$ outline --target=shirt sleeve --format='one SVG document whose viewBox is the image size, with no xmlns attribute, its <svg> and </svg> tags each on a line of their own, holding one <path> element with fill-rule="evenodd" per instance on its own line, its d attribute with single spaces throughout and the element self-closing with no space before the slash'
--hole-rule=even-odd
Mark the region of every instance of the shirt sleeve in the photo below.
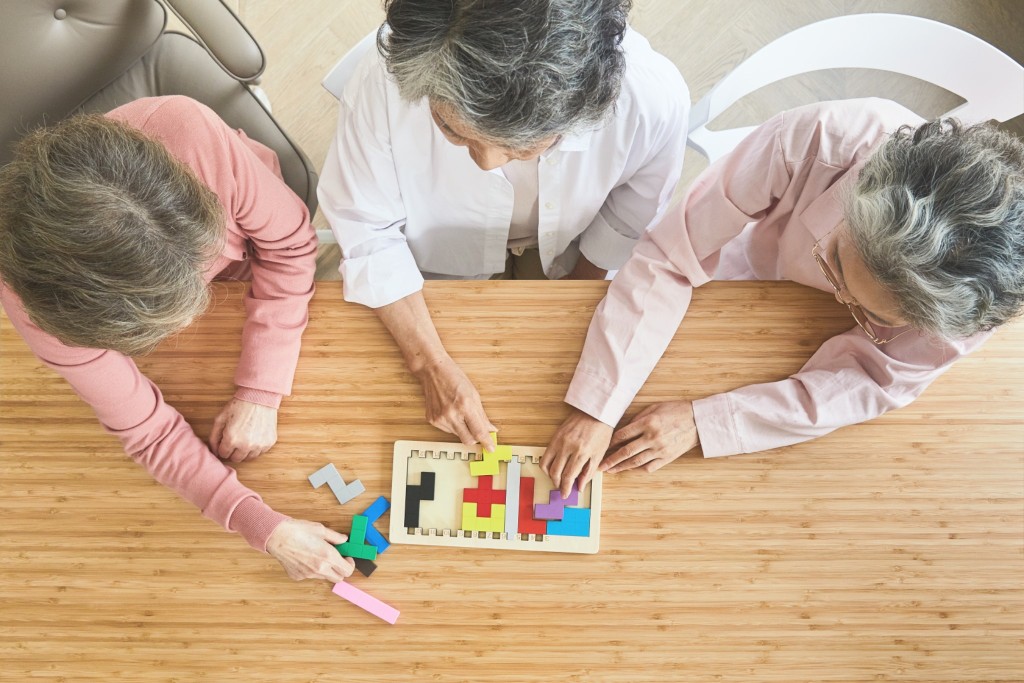
<svg viewBox="0 0 1024 683">
<path fill-rule="evenodd" d="M 793 444 L 819 437 L 841 427 L 865 421 L 909 404 L 960 357 L 976 349 L 990 336 L 992 332 L 981 333 L 966 340 L 944 342 L 910 333 L 884 346 L 874 345 L 858 326 L 825 342 L 798 373 L 782 381 L 748 386 L 693 402 L 694 413 L 704 457 L 713 457 L 760 451 Z"/>
<path fill-rule="evenodd" d="M 583 232 L 580 239 L 580 251 L 593 264 L 606 270 L 618 270 L 625 263 L 640 236 L 664 214 L 680 176 L 685 149 L 689 108 L 689 94 L 681 76 L 676 83 L 667 86 L 677 92 L 660 115 L 647 122 L 630 145 L 647 151 L 636 171 L 612 190 L 592 222 Z"/>
<path fill-rule="evenodd" d="M 565 401 L 608 425 L 615 425 L 652 371 L 674 335 L 690 303 L 693 287 L 709 282 L 718 265 L 721 249 L 741 232 L 747 223 L 763 218 L 792 181 L 779 140 L 784 119 L 781 114 L 756 129 L 730 154 L 710 166 L 695 182 L 681 204 L 641 237 L 631 257 L 613 280 L 590 325 L 584 348 Z"/>
<path fill-rule="evenodd" d="M 317 244 L 307 207 L 280 177 L 276 158 L 270 150 L 248 139 L 243 132 L 231 129 L 208 107 L 184 97 L 163 98 L 144 124 L 142 130 L 158 138 L 176 156 L 191 167 L 219 197 L 230 222 L 240 230 L 248 243 L 252 280 L 244 302 L 248 314 L 242 331 L 241 352 L 235 376 L 237 398 L 277 408 L 283 395 L 290 395 L 303 333 L 308 321 L 308 304 L 314 292 Z M 269 157 L 266 161 L 256 154 L 256 148 Z"/>
<path fill-rule="evenodd" d="M 320 206 L 332 229 L 343 255 L 339 270 L 342 276 L 345 300 L 375 308 L 387 305 L 422 289 L 423 279 L 402 230 L 407 219 L 392 155 L 387 105 L 387 86 L 383 68 L 375 51 L 359 68 L 340 98 L 338 127 L 329 149 L 318 187 Z"/>
<path fill-rule="evenodd" d="M 104 428 L 117 437 L 130 457 L 145 468 L 157 481 L 173 490 L 200 509 L 203 515 L 230 530 L 240 533 L 252 547 L 265 552 L 267 539 L 280 522 L 288 518 L 267 506 L 257 494 L 240 483 L 234 470 L 218 460 L 195 434 L 179 412 L 165 402 L 159 389 L 141 373 L 131 359 L 113 351 L 66 346 L 31 322 L 16 295 L 0 285 L 0 299 L 13 325 L 40 359 L 67 380 L 78 395 L 92 407 Z"/>
</svg>

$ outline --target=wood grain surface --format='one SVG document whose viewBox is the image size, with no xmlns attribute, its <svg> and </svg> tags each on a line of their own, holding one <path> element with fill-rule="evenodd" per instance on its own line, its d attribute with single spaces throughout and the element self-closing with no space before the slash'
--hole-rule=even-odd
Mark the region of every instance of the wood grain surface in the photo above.
<svg viewBox="0 0 1024 683">
<path fill-rule="evenodd" d="M 714 460 L 684 459 L 653 475 L 629 473 L 605 478 L 601 552 L 596 557 L 395 545 L 381 557 L 376 574 L 351 582 L 403 611 L 397 625 L 389 626 L 336 597 L 325 582 L 290 583 L 275 562 L 219 529 L 129 461 L 62 380 L 35 360 L 5 318 L 0 320 L 0 679 L 7 681 L 494 681 L 719 681 L 792 683 L 798 681 L 1022 681 L 1024 589 L 1024 367 L 1024 325 L 1011 325 L 905 409 L 803 445 L 772 452 Z M 391 341 L 370 310 L 342 302 L 338 284 L 323 283 L 314 299 L 293 395 L 281 408 L 279 444 L 260 460 L 239 466 L 240 478 L 282 512 L 347 529 L 350 517 L 389 489 L 394 439 L 447 440 L 423 421 L 422 398 Z M 428 304 L 447 347 L 478 386 L 490 415 L 507 443 L 543 445 L 567 411 L 561 400 L 604 283 L 427 283 Z M 691 313 L 634 407 L 673 397 L 697 397 L 793 373 L 825 338 L 852 325 L 847 312 L 830 295 L 789 284 L 713 283 L 697 291 Z M 213 311 L 139 364 L 204 437 L 221 405 L 230 397 L 243 315 L 240 287 L 221 284 Z M 314 490 L 305 478 L 328 460 L 368 489 L 356 502 L 341 508 L 327 489 Z"/>
</svg>

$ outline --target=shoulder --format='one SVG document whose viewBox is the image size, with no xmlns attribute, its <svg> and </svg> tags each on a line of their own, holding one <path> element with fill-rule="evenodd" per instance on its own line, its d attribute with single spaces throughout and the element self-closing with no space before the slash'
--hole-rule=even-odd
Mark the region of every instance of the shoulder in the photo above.
<svg viewBox="0 0 1024 683">
<path fill-rule="evenodd" d="M 679 126 L 684 132 L 687 126 L 690 98 L 688 87 L 677 67 L 665 56 L 656 51 L 642 35 L 630 28 L 626 32 L 622 44 L 626 60 L 626 67 L 619 97 L 616 106 L 616 116 L 643 127 Z"/>
<path fill-rule="evenodd" d="M 214 111 L 202 103 L 185 96 L 171 96 L 143 98 L 117 108 L 106 114 L 110 118 L 125 123 L 169 145 L 181 142 L 196 144 L 223 136 L 226 125 Z"/>
<path fill-rule="evenodd" d="M 782 150 L 787 162 L 791 163 L 812 157 L 824 164 L 838 166 L 848 166 L 860 159 L 890 134 L 903 125 L 919 125 L 923 119 L 898 103 L 880 98 L 864 98 L 815 103 L 783 112 L 775 118 Z"/>
<path fill-rule="evenodd" d="M 220 196 L 225 206 L 230 206 L 229 197 L 234 175 L 236 156 L 243 153 L 238 135 L 208 106 L 185 96 L 169 96 L 140 99 L 109 112 L 107 116 L 131 126 L 163 145 L 170 155 L 190 168 L 203 183 Z"/>
</svg>

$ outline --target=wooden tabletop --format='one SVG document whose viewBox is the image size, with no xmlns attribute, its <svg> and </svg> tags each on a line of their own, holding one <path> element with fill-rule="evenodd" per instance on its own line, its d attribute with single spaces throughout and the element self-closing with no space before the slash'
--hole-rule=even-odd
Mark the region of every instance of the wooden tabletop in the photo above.
<svg viewBox="0 0 1024 683">
<path fill-rule="evenodd" d="M 830 681 L 1021 681 L 1024 548 L 1024 325 L 1012 325 L 950 371 L 910 407 L 806 444 L 767 453 L 712 460 L 686 459 L 652 475 L 632 473 L 605 478 L 601 553 L 590 556 L 393 545 L 371 578 L 353 577 L 352 583 L 402 610 L 397 626 L 389 626 L 333 595 L 327 582 L 289 582 L 276 563 L 215 526 L 129 461 L 62 380 L 36 361 L 4 317 L 0 328 L 0 679 L 15 681 L 502 681 Z M 347 529 L 356 504 L 340 507 L 326 490 L 313 490 L 305 478 L 328 461 L 365 484 L 364 503 L 389 492 L 392 444 L 397 439 L 438 440 L 444 436 L 424 423 L 421 391 L 405 371 L 394 345 L 370 310 L 342 302 L 337 283 L 323 283 L 314 300 L 292 397 L 281 408 L 278 446 L 260 460 L 239 466 L 240 478 L 281 512 Z M 427 283 L 427 300 L 446 347 L 474 381 L 504 443 L 544 445 L 568 410 L 561 402 L 604 283 Z M 696 398 L 751 383 L 774 380 L 796 371 L 824 339 L 852 325 L 847 311 L 828 294 L 782 283 L 714 283 L 701 288 L 672 346 L 633 407 L 675 397 Z M 218 304 L 203 320 L 139 364 L 202 435 L 230 394 L 243 316 L 240 287 L 218 285 Z"/>
</svg>

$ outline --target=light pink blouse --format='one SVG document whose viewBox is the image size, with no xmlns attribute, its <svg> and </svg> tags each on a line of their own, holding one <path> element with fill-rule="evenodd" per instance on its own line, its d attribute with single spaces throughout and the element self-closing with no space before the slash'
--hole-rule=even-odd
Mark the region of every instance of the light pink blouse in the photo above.
<svg viewBox="0 0 1024 683">
<path fill-rule="evenodd" d="M 824 291 L 833 291 L 810 254 L 816 239 L 828 246 L 842 217 L 840 199 L 876 146 L 903 124 L 920 125 L 920 117 L 890 101 L 866 99 L 815 104 L 783 113 L 760 126 L 729 155 L 712 165 L 696 180 L 682 203 L 640 240 L 630 259 L 613 281 L 590 326 L 583 352 L 565 401 L 609 425 L 616 425 L 676 333 L 689 304 L 693 288 L 714 279 L 792 280 Z M 782 381 L 748 386 L 694 401 L 695 421 L 705 457 L 760 451 L 808 440 L 908 404 L 958 358 L 978 347 L 991 333 L 983 333 L 963 341 L 940 341 L 911 332 L 882 347 L 872 343 L 859 327 L 855 327 L 825 342 L 798 373 Z"/>
<path fill-rule="evenodd" d="M 267 147 L 228 127 L 212 110 L 184 96 L 141 99 L 109 112 L 108 116 L 136 128 L 165 145 L 172 155 L 189 166 L 222 201 L 227 229 L 224 250 L 205 272 L 208 280 L 233 265 L 249 262 L 253 281 L 245 300 L 248 315 L 242 333 L 242 349 L 235 376 L 238 399 L 276 408 L 290 391 L 313 287 L 317 243 L 306 206 L 282 181 L 277 156 Z M 63 376 L 83 400 L 92 406 L 104 428 L 120 438 L 126 452 L 161 482 L 201 509 L 203 515 L 240 534 L 254 547 L 264 551 L 268 536 L 285 517 L 268 507 L 256 493 L 239 483 L 235 470 L 217 459 L 177 411 L 165 402 L 158 388 L 140 372 L 133 360 L 114 351 L 66 346 L 31 323 L 16 294 L 0 284 L 0 301 L 15 327 L 40 359 Z M 196 365 L 182 371 L 202 373 Z"/>
</svg>

